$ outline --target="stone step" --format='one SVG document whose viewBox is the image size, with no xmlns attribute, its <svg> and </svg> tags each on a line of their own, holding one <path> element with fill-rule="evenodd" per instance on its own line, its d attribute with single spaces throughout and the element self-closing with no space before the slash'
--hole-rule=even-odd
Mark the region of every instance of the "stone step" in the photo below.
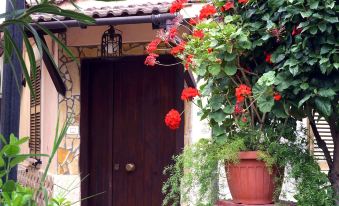
<svg viewBox="0 0 339 206">
<path fill-rule="evenodd" d="M 243 204 L 233 203 L 232 201 L 226 200 L 219 200 L 215 206 L 275 206 L 275 204 L 269 204 L 257 205 Z M 295 206 L 295 204 L 293 203 L 279 203 L 279 206 Z"/>
</svg>

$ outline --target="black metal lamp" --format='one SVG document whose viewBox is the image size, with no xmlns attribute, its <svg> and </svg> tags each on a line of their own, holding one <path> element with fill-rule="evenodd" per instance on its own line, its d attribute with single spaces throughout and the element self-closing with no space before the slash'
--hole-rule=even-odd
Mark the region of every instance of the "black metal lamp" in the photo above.
<svg viewBox="0 0 339 206">
<path fill-rule="evenodd" d="M 122 54 L 122 38 L 121 31 L 116 29 L 112 26 L 110 26 L 108 30 L 105 31 L 102 37 L 101 48 L 101 56 L 104 57 L 108 57 L 121 56 Z"/>
</svg>

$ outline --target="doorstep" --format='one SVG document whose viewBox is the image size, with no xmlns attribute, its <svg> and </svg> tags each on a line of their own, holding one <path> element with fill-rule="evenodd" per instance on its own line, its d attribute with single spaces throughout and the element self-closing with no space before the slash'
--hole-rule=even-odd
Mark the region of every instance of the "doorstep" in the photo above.
<svg viewBox="0 0 339 206">
<path fill-rule="evenodd" d="M 215 206 L 275 206 L 275 204 L 271 204 L 257 205 L 241 204 L 233 203 L 232 201 L 226 200 L 219 200 Z M 293 206 L 296 204 L 290 203 L 279 203 L 279 206 L 283 206 L 281 205 L 288 206 Z"/>
</svg>

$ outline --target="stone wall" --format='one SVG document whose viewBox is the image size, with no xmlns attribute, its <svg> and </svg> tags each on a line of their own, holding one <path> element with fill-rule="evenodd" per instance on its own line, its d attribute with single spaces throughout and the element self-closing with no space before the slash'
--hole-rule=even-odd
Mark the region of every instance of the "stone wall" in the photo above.
<svg viewBox="0 0 339 206">
<path fill-rule="evenodd" d="M 100 56 L 100 45 L 89 46 L 69 47 L 79 62 L 74 62 L 61 47 L 58 52 L 59 60 L 59 71 L 66 86 L 66 95 L 64 96 L 59 95 L 59 101 L 60 123 L 64 122 L 68 118 L 72 119 L 71 125 L 73 129 L 78 129 L 80 122 L 80 59 Z M 80 138 L 79 134 L 76 132 L 71 134 L 67 134 L 64 140 L 60 146 L 57 154 L 58 174 L 67 175 L 79 175 L 79 156 Z M 145 54 L 145 48 L 148 43 L 127 43 L 123 45 L 123 55 L 140 55 Z M 60 34 L 59 37 L 64 43 L 67 43 L 66 34 Z"/>
</svg>

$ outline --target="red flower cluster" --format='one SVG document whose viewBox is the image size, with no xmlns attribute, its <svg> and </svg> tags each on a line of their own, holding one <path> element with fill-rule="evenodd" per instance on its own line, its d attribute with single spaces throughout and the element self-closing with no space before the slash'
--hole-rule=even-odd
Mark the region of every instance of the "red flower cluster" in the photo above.
<svg viewBox="0 0 339 206">
<path fill-rule="evenodd" d="M 189 21 L 189 25 L 190 23 L 192 26 L 196 26 L 194 25 L 198 24 L 199 20 L 196 16 L 195 18 L 191 18 Z"/>
<path fill-rule="evenodd" d="M 208 4 L 209 5 L 206 5 L 202 8 L 200 12 L 199 19 L 202 19 L 207 18 L 213 15 L 217 12 L 216 8 L 212 5 Z"/>
<path fill-rule="evenodd" d="M 183 101 L 187 100 L 185 101 L 190 101 L 194 99 L 195 98 L 193 97 L 200 96 L 200 94 L 198 90 L 196 88 L 188 87 L 189 88 L 184 88 L 181 95 L 181 98 Z"/>
<path fill-rule="evenodd" d="M 213 48 L 208 48 L 207 52 L 208 50 L 208 53 L 212 53 L 213 52 Z"/>
<path fill-rule="evenodd" d="M 158 45 L 161 43 L 161 39 L 157 38 L 155 39 L 149 43 L 147 47 L 146 46 L 146 50 L 149 54 L 152 53 L 157 50 Z"/>
<path fill-rule="evenodd" d="M 202 39 L 204 38 L 204 34 L 203 30 L 194 30 L 192 36 L 197 38 Z"/>
<path fill-rule="evenodd" d="M 222 12 L 227 11 L 233 8 L 234 8 L 234 2 L 232 1 L 228 1 L 230 2 L 226 2 L 225 5 L 222 6 L 221 9 Z"/>
<path fill-rule="evenodd" d="M 280 101 L 282 97 L 280 93 L 279 92 L 275 92 L 273 97 L 275 101 Z"/>
<path fill-rule="evenodd" d="M 195 55 L 189 54 L 186 59 L 185 69 L 188 70 L 190 65 L 193 61 L 192 60 L 194 56 Z"/>
<path fill-rule="evenodd" d="M 156 63 L 156 59 L 159 55 L 154 53 L 150 53 L 146 58 L 145 62 L 144 63 L 145 65 L 150 66 L 154 66 Z"/>
<path fill-rule="evenodd" d="M 238 3 L 243 4 L 247 4 L 249 0 L 238 0 Z"/>
<path fill-rule="evenodd" d="M 235 95 L 237 100 L 237 103 L 243 102 L 245 99 L 245 97 L 251 95 L 252 92 L 250 87 L 244 84 L 240 84 L 242 85 L 239 85 L 239 87 L 237 87 L 235 91 Z"/>
<path fill-rule="evenodd" d="M 174 39 L 177 34 L 177 28 L 173 27 L 171 28 L 170 28 L 168 37 L 169 37 L 170 40 Z"/>
<path fill-rule="evenodd" d="M 173 56 L 175 56 L 184 52 L 186 44 L 186 42 L 182 41 L 180 44 L 172 48 L 170 52 Z"/>
<path fill-rule="evenodd" d="M 165 123 L 170 129 L 174 130 L 178 129 L 180 125 L 181 119 L 180 115 L 178 111 L 174 109 L 172 109 L 166 114 L 165 119 Z"/>
<path fill-rule="evenodd" d="M 186 0 L 175 0 L 172 4 L 170 8 L 170 13 L 173 14 L 180 11 L 182 8 L 183 10 L 184 5 L 182 5 L 188 1 Z"/>
<path fill-rule="evenodd" d="M 243 111 L 243 109 L 239 103 L 236 103 L 234 112 L 236 113 L 234 114 L 241 114 Z"/>
<path fill-rule="evenodd" d="M 301 33 L 303 29 L 301 28 L 296 28 L 299 26 L 295 26 L 293 27 L 292 36 L 296 36 L 300 34 Z"/>
<path fill-rule="evenodd" d="M 268 53 L 265 53 L 266 57 L 265 55 L 265 60 L 267 63 L 272 64 L 271 57 L 272 55 Z"/>
</svg>

